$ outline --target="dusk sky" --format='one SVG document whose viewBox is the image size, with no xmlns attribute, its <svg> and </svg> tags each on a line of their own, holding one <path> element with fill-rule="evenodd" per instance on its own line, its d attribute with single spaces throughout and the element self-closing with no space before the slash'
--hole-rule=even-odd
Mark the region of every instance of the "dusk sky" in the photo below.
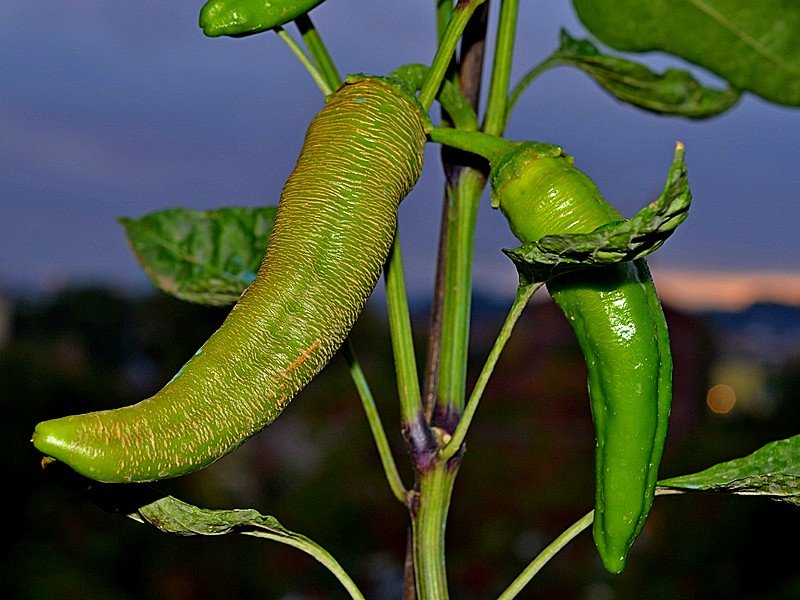
<svg viewBox="0 0 800 600">
<path fill-rule="evenodd" d="M 97 282 L 141 291 L 149 284 L 129 251 L 117 216 L 137 217 L 173 205 L 204 209 L 222 206 L 274 204 L 296 158 L 308 122 L 322 104 L 321 94 L 284 45 L 271 33 L 240 39 L 207 39 L 196 24 L 201 1 L 47 2 L 32 0 L 0 3 L 0 198 L 4 218 L 0 222 L 0 278 L 13 290 L 35 290 L 61 283 Z M 781 289 L 797 285 L 797 294 L 784 300 L 800 302 L 800 110 L 769 104 L 748 93 L 732 111 L 711 120 L 699 121 L 656 116 L 616 102 L 578 70 L 562 67 L 544 74 L 520 100 L 507 137 L 560 143 L 575 157 L 578 166 L 592 177 L 609 200 L 628 217 L 661 191 L 676 140 L 684 141 L 694 202 L 689 219 L 650 261 L 660 285 L 658 273 L 681 280 L 681 273 L 737 274 L 738 278 L 769 275 Z M 434 53 L 433 1 L 330 0 L 311 13 L 342 72 L 384 73 L 407 62 L 428 62 Z M 427 298 L 432 281 L 440 213 L 442 181 L 437 148 L 431 147 L 421 182 L 401 207 L 401 227 L 411 294 Z M 587 36 L 567 1 L 524 2 L 514 71 L 518 76 L 557 47 L 560 26 L 578 38 Z M 499 248 L 517 245 L 500 213 L 490 210 L 487 197 L 480 216 L 475 267 L 476 289 L 511 293 L 516 282 L 514 269 Z M 657 54 L 640 58 L 659 70 L 679 62 Z M 711 75 L 693 69 L 704 82 L 720 85 Z"/>
</svg>

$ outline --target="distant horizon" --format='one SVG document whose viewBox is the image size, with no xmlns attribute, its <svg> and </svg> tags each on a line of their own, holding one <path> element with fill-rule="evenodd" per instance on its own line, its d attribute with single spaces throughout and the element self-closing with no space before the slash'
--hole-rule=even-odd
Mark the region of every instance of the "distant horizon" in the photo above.
<svg viewBox="0 0 800 600">
<path fill-rule="evenodd" d="M 662 300 L 671 305 L 693 310 L 724 309 L 738 311 L 758 303 L 772 303 L 800 307 L 800 273 L 792 271 L 745 271 L 701 270 L 665 268 L 653 270 L 653 276 Z"/>
<path fill-rule="evenodd" d="M 719 268 L 702 269 L 698 268 L 659 267 L 650 265 L 650 269 L 661 299 L 665 304 L 691 312 L 714 310 L 740 311 L 758 303 L 772 303 L 800 307 L 800 272 L 784 269 L 727 270 Z M 501 275 L 496 274 L 489 280 L 476 280 L 474 287 L 476 293 L 489 297 L 500 296 L 512 296 L 516 280 L 501 281 Z"/>
<path fill-rule="evenodd" d="M 739 312 L 757 304 L 775 304 L 800 308 L 800 273 L 787 270 L 728 271 L 720 269 L 678 269 L 673 267 L 657 268 L 650 268 L 662 302 L 670 307 L 690 312 L 721 311 Z M 143 277 L 142 284 L 133 284 L 129 281 L 71 276 L 67 273 L 54 269 L 41 277 L 36 283 L 8 280 L 0 285 L 0 299 L 11 297 L 31 298 L 52 296 L 68 289 L 95 288 L 106 289 L 134 297 L 158 291 Z M 473 284 L 474 300 L 484 299 L 501 302 L 512 298 L 516 282 L 514 278 L 495 273 L 493 277 L 477 276 Z M 410 303 L 417 307 L 429 305 L 429 293 L 410 291 Z M 380 283 L 371 301 L 383 302 L 383 289 Z M 533 302 L 541 301 L 547 296 L 544 292 L 534 297 Z"/>
</svg>

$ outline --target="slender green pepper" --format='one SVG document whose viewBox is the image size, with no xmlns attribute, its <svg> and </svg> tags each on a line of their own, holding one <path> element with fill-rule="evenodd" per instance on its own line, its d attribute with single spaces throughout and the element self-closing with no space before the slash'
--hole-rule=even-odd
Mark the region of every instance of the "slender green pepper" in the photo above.
<svg viewBox="0 0 800 600">
<path fill-rule="evenodd" d="M 240 37 L 266 31 L 285 24 L 308 12 L 320 4 L 324 0 L 210 0 L 202 7 L 198 23 L 208 37 L 228 36 Z"/>
<path fill-rule="evenodd" d="M 586 360 L 592 412 L 596 431 L 596 495 L 594 539 L 606 569 L 614 574 L 623 570 L 630 547 L 641 532 L 652 505 L 660 460 L 663 452 L 671 400 L 671 355 L 665 319 L 644 258 L 631 262 L 558 275 L 548 283 L 548 290 L 571 324 Z M 504 213 L 514 234 L 523 242 L 534 241 L 551 234 L 585 233 L 623 217 L 604 200 L 594 183 L 555 147 L 538 144 L 523 144 L 503 160 L 494 171 L 492 180 L 494 204 Z"/>
<path fill-rule="evenodd" d="M 359 78 L 333 94 L 309 126 L 298 162 L 284 187 L 266 255 L 257 276 L 219 329 L 159 393 L 133 406 L 40 422 L 33 435 L 33 443 L 41 452 L 63 462 L 81 474 L 102 482 L 128 482 L 157 480 L 193 472 L 222 457 L 277 418 L 290 399 L 328 362 L 345 338 L 375 286 L 393 241 L 398 205 L 418 179 L 422 166 L 427 117 L 415 98 L 389 81 L 375 78 Z"/>
</svg>

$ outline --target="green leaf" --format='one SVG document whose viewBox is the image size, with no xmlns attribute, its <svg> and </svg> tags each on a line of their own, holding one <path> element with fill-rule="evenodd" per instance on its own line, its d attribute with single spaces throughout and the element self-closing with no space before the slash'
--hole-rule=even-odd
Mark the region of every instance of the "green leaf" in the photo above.
<svg viewBox="0 0 800 600">
<path fill-rule="evenodd" d="M 307 537 L 284 528 L 275 517 L 262 515 L 254 509 L 217 510 L 197 507 L 165 494 L 146 484 L 99 483 L 80 475 L 58 460 L 42 464 L 48 478 L 77 492 L 81 498 L 113 514 L 124 515 L 140 523 L 148 524 L 166 533 L 184 536 L 202 535 L 211 536 L 238 534 L 273 540 L 296 548 L 310 555 L 322 564 L 342 583 L 353 599 L 364 599 L 362 594 L 338 562 L 324 549 Z"/>
<path fill-rule="evenodd" d="M 800 434 L 790 438 L 769 443 L 748 456 L 718 464 L 698 473 L 661 480 L 657 483 L 661 488 L 685 490 L 698 490 L 750 495 L 761 495 L 800 506 Z"/>
<path fill-rule="evenodd" d="M 683 144 L 678 143 L 665 186 L 659 198 L 647 205 L 629 220 L 612 222 L 585 234 L 549 235 L 515 249 L 503 249 L 504 253 L 509 256 L 517 268 L 522 282 L 542 282 L 567 271 L 585 268 L 602 266 L 641 258 L 658 249 L 674 231 L 676 227 L 686 219 L 691 202 L 691 194 L 686 173 Z"/>
<path fill-rule="evenodd" d="M 138 219 L 120 218 L 137 259 L 156 288 L 183 300 L 203 304 L 219 306 L 236 302 L 243 291 L 255 277 L 265 251 L 276 213 L 276 207 L 261 207 L 255 208 L 231 207 L 205 211 L 196 211 L 180 208 L 158 211 Z"/>
<path fill-rule="evenodd" d="M 572 0 L 579 18 L 590 31 L 603 42 L 619 50 L 637 52 L 660 50 L 676 55 L 692 63 L 702 66 L 726 80 L 734 87 L 753 92 L 772 102 L 795 106 L 800 105 L 800 2 L 789 0 L 658 0 L 644 2 L 640 0 Z"/>
<path fill-rule="evenodd" d="M 181 501 L 171 496 L 163 496 L 136 509 L 127 516 L 139 522 L 149 524 L 166 533 L 188 536 L 195 535 L 220 535 L 235 533 L 268 539 L 286 544 L 301 550 L 315 558 L 333 573 L 350 593 L 351 597 L 360 599 L 364 597 L 350 578 L 335 559 L 325 550 L 307 537 L 287 530 L 273 516 L 265 516 L 252 509 L 221 510 L 203 509 Z"/>
<path fill-rule="evenodd" d="M 720 114 L 737 103 L 741 92 L 733 89 L 720 90 L 704 87 L 687 71 L 670 68 L 661 74 L 655 73 L 642 64 L 602 54 L 590 41 L 574 39 L 562 29 L 560 39 L 561 45 L 553 58 L 581 69 L 595 79 L 599 85 L 620 100 L 652 112 L 696 118 L 704 118 Z"/>
</svg>

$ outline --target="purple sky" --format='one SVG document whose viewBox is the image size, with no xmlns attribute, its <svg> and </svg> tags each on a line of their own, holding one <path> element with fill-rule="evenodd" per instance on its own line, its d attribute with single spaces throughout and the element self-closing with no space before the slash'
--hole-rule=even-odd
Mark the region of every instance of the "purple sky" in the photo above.
<svg viewBox="0 0 800 600">
<path fill-rule="evenodd" d="M 274 203 L 296 157 L 307 123 L 321 105 L 320 93 L 278 38 L 270 33 L 239 40 L 205 38 L 195 23 L 202 1 L 103 3 L 78 0 L 62 3 L 30 1 L 0 3 L 0 199 L 4 218 L 0 222 L 0 278 L 13 288 L 39 287 L 55 280 L 98 281 L 141 290 L 148 284 L 128 249 L 116 216 L 137 217 L 151 211 L 179 205 L 195 208 Z M 800 271 L 800 110 L 774 106 L 747 94 L 733 111 L 709 121 L 657 117 L 615 102 L 576 69 L 560 68 L 544 75 L 521 99 L 507 136 L 560 143 L 576 158 L 576 164 L 594 178 L 605 195 L 628 216 L 659 194 L 677 138 L 685 142 L 694 202 L 691 217 L 650 262 L 657 270 Z M 432 0 L 409 0 L 399 3 L 364 0 L 330 0 L 312 13 L 342 72 L 386 73 L 401 63 L 430 61 L 433 51 Z M 441 199 L 438 148 L 431 148 L 422 181 L 401 207 L 401 225 L 411 293 L 427 295 L 432 278 Z M 561 25 L 580 38 L 586 34 L 566 1 L 524 2 L 515 70 L 519 74 L 554 50 Z M 500 214 L 491 210 L 485 202 L 481 213 L 476 251 L 476 281 L 478 288 L 511 290 L 515 282 L 514 269 L 498 249 L 516 244 Z M 652 55 L 642 59 L 660 69 L 676 62 Z"/>
</svg>

